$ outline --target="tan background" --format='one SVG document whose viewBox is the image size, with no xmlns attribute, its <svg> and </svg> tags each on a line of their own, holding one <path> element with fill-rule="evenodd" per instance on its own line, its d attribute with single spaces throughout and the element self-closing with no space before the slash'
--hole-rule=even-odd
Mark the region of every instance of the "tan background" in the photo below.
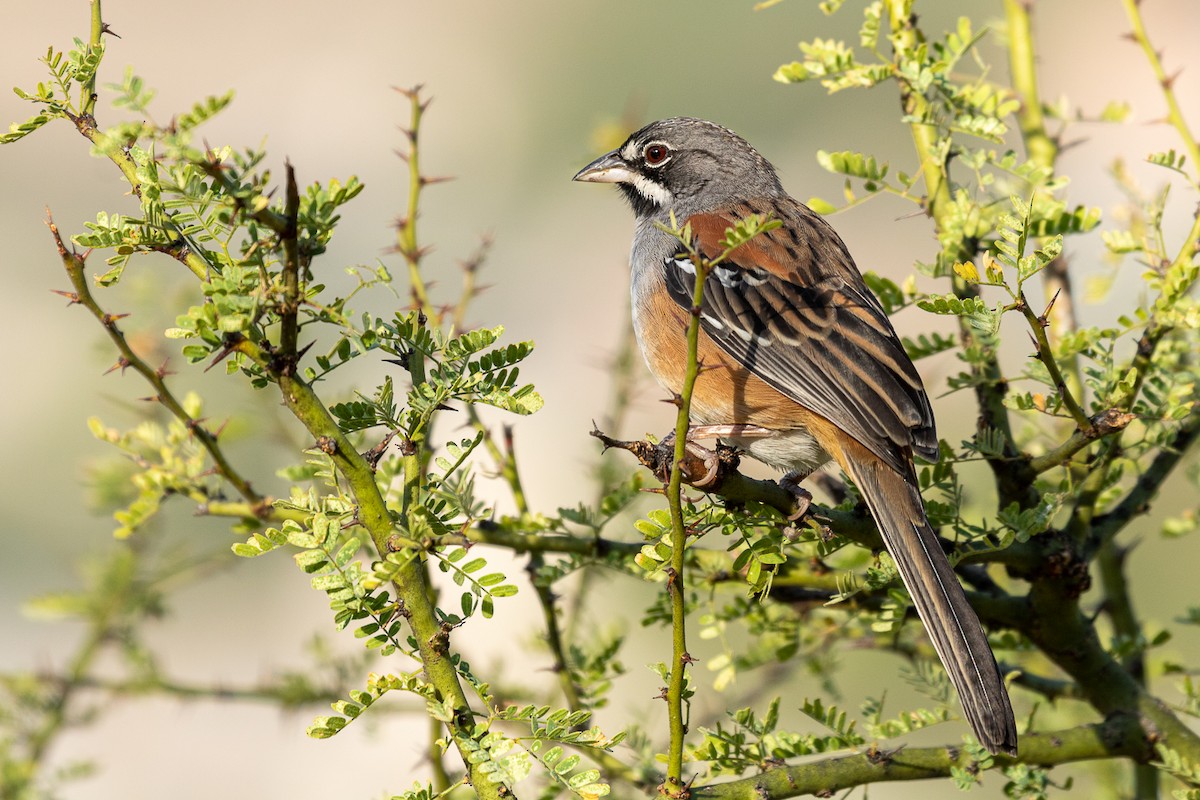
<svg viewBox="0 0 1200 800">
<path fill-rule="evenodd" d="M 489 231 L 496 242 L 482 281 L 495 285 L 474 306 L 472 322 L 507 325 L 512 337 L 536 339 L 539 350 L 526 372 L 547 398 L 546 409 L 516 429 L 531 500 L 545 511 L 578 500 L 597 447 L 585 434 L 607 405 L 606 365 L 625 322 L 629 214 L 612 191 L 569 183 L 569 177 L 598 151 L 593 132 L 633 109 L 638 123 L 677 113 L 708 117 L 737 129 L 774 162 L 793 194 L 837 199 L 841 182 L 815 165 L 814 149 L 857 149 L 898 160 L 893 167 L 913 170 L 891 87 L 826 97 L 817 86 L 786 87 L 769 80 L 776 66 L 795 57 L 795 42 L 815 36 L 856 38 L 857 8 L 827 19 L 805 0 L 754 13 L 750 3 L 620 0 L 427 3 L 111 2 L 104 9 L 115 32 L 100 79 L 113 82 L 128 63 L 160 92 L 153 108 L 161 122 L 205 95 L 237 89 L 235 104 L 203 133 L 208 142 L 255 146 L 265 134 L 275 168 L 289 157 L 303 182 L 357 173 L 369 188 L 350 206 L 324 265 L 335 276 L 343 263 L 400 262 L 386 251 L 404 198 L 402 165 L 393 154 L 408 109 L 390 86 L 425 83 L 436 99 L 427 120 L 424 160 L 429 172 L 457 177 L 427 193 L 421 239 L 438 247 L 428 264 L 446 299 L 457 283 L 457 263 Z M 58 124 L 0 152 L 0 236 L 5 284 L 0 325 L 6 361 L 0 412 L 6 455 L 0 462 L 0 669 L 60 667 L 80 631 L 27 618 L 19 605 L 32 595 L 69 587 L 77 559 L 110 546 L 111 522 L 86 508 L 87 465 L 110 455 L 83 426 L 89 414 L 123 426 L 144 389 L 133 377 L 100 376 L 113 359 L 92 321 L 48 291 L 67 286 L 42 222 L 47 204 L 65 231 L 76 232 L 98 210 L 135 211 L 113 166 L 89 157 L 83 141 L 66 125 Z M 310 712 L 286 716 L 260 706 L 144 700 L 121 702 L 95 726 L 60 740 L 54 759 L 97 758 L 100 774 L 70 788 L 69 797 L 211 796 L 370 797 L 405 788 L 422 773 L 423 724 L 410 728 L 395 719 L 352 729 L 327 743 L 303 737 Z M 1111 98 L 1133 104 L 1133 124 L 1120 128 L 1079 125 L 1063 161 L 1074 200 L 1110 209 L 1119 199 L 1105 171 L 1116 153 L 1132 161 L 1176 144 L 1166 127 L 1146 124 L 1163 114 L 1162 100 L 1136 47 L 1120 38 L 1127 25 L 1116 1 L 1038 3 L 1045 96 L 1068 95 L 1076 107 L 1095 114 Z M 301 639 L 326 627 L 325 605 L 281 555 L 273 564 L 240 564 L 183 592 L 150 635 L 168 673 L 190 681 L 242 685 L 296 662 Z M 28 87 L 44 77 L 37 59 L 50 43 L 65 50 L 72 35 L 87 36 L 86 2 L 13 2 L 0 7 L 0 84 Z M 834 218 L 861 265 L 898 279 L 933 252 L 928 223 L 898 201 L 883 199 Z M 1190 0 L 1145 2 L 1149 30 L 1173 70 L 1188 65 L 1177 86 L 1194 126 L 1200 126 L 1199 6 Z M 1195 594 L 1155 531 L 1147 529 L 1131 564 L 1140 612 L 1164 622 Z M 157 329 L 172 323 L 167 309 L 181 285 L 172 262 L 147 258 L 104 301 Z M 651 633 L 633 629 L 643 648 L 625 657 L 632 675 L 619 690 L 648 725 L 662 721 L 645 661 L 661 658 Z M 254 410 L 262 398 L 218 378 L 177 377 L 177 386 L 220 387 L 207 413 L 270 426 L 272 418 Z M 501 625 L 485 625 L 456 640 L 486 675 L 513 656 L 512 640 Z M 195 550 L 226 549 L 231 538 L 217 521 L 194 520 L 179 503 L 164 534 Z M 234 454 L 262 488 L 277 489 L 272 470 L 291 459 L 290 432 L 271 450 L 232 445 Z M 932 4 L 921 20 L 933 34 L 952 24 L 954 7 L 999 24 L 1000 3 Z M 648 382 L 627 433 L 666 429 L 669 414 Z M 952 399 L 937 401 L 942 435 L 955 442 L 970 430 L 971 416 Z M 851 672 L 891 685 L 892 658 L 850 654 Z M 1073 246 L 1078 277 L 1100 273 L 1098 236 Z M 22 120 L 31 112 L 16 96 L 0 92 L 0 123 Z M 1178 236 L 1194 198 L 1177 188 L 1170 230 Z M 875 798 L 949 792 L 918 785 L 872 789 Z M 934 393 L 939 395 L 951 361 L 921 366 Z M 374 381 L 383 367 L 373 358 L 347 371 L 350 380 Z M 1188 664 L 1197 657 L 1197 640 L 1186 633 L 1172 644 Z M 500 609 L 512 622 L 531 607 L 527 592 Z M 1134 164 L 1152 188 L 1165 174 Z M 614 593 L 635 591 L 628 580 L 614 578 Z M 1135 268 L 1120 286 L 1137 292 Z M 924 325 L 913 311 L 897 324 Z M 986 796 L 998 796 L 1000 782 L 992 777 Z M 116 116 L 102 104 L 101 123 Z"/>
</svg>

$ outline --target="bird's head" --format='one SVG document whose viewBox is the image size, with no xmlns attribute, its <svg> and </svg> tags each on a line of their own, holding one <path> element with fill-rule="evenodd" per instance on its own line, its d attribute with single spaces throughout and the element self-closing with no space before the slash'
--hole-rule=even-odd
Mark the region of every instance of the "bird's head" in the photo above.
<svg viewBox="0 0 1200 800">
<path fill-rule="evenodd" d="M 776 196 L 784 193 L 772 165 L 741 137 L 727 128 L 701 119 L 678 117 L 654 122 L 633 133 L 622 146 L 596 159 L 574 176 L 577 181 L 616 184 L 629 201 L 639 218 L 664 216 L 672 210 L 681 218 L 720 207 L 744 199 Z"/>
</svg>

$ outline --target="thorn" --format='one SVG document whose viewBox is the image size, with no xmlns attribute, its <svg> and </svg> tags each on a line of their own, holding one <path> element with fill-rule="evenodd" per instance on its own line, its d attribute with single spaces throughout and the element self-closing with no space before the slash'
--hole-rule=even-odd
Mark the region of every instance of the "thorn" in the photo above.
<svg viewBox="0 0 1200 800">
<path fill-rule="evenodd" d="M 409 369 L 408 360 L 410 354 L 406 354 L 400 358 L 392 359 L 383 359 L 383 362 L 395 364 L 407 371 Z"/>
<path fill-rule="evenodd" d="M 230 355 L 235 352 L 241 340 L 240 336 L 236 341 L 232 341 L 228 344 L 219 352 L 215 356 L 212 362 L 205 368 L 204 372 L 207 372 L 223 361 Z"/>
<path fill-rule="evenodd" d="M 77 293 L 58 290 L 49 290 L 54 294 L 59 295 L 68 299 L 68 306 L 81 303 L 81 298 Z"/>
<path fill-rule="evenodd" d="M 419 183 L 424 186 L 447 182 L 455 180 L 455 176 L 419 176 Z"/>
<path fill-rule="evenodd" d="M 125 371 L 131 364 L 129 360 L 123 356 L 120 356 L 115 364 L 103 373 L 105 375 L 109 374 L 119 369 L 121 370 L 122 375 L 124 375 Z"/>
<path fill-rule="evenodd" d="M 416 99 L 420 92 L 423 88 L 423 84 L 417 84 L 409 88 L 393 87 L 394 90 L 411 100 Z"/>
<path fill-rule="evenodd" d="M 211 438 L 215 441 L 221 436 L 228 425 L 230 421 L 227 417 L 215 430 L 209 432 Z"/>
<path fill-rule="evenodd" d="M 1183 68 L 1181 68 L 1171 75 L 1166 77 L 1162 81 L 1162 85 L 1164 89 L 1171 90 L 1174 84 L 1182 72 Z"/>
<path fill-rule="evenodd" d="M 1061 286 L 1055 293 L 1047 305 L 1043 313 L 1039 319 L 1042 323 L 1043 327 L 1047 326 L 1048 322 L 1047 321 L 1061 293 Z"/>
<path fill-rule="evenodd" d="M 431 245 L 414 248 L 403 245 L 397 245 L 396 250 L 407 260 L 411 262 L 415 262 L 419 261 L 435 249 Z"/>
<path fill-rule="evenodd" d="M 391 430 L 381 442 L 362 455 L 373 470 L 377 469 L 378 464 L 385 453 L 393 438 L 398 434 L 398 430 Z"/>
<path fill-rule="evenodd" d="M 109 35 L 119 39 L 123 38 L 113 30 L 108 23 L 102 23 L 101 33 Z"/>
<path fill-rule="evenodd" d="M 679 574 L 673 567 L 667 567 L 664 571 L 666 575 L 667 579 L 666 585 L 669 590 L 673 590 L 678 580 Z"/>
<path fill-rule="evenodd" d="M 106 325 L 114 325 L 117 321 L 132 316 L 128 313 L 115 314 L 105 313 L 102 317 L 102 323 Z"/>
<path fill-rule="evenodd" d="M 168 369 L 169 358 L 165 358 L 163 364 L 154 373 L 161 379 L 162 379 L 170 375 L 178 374 Z"/>
</svg>

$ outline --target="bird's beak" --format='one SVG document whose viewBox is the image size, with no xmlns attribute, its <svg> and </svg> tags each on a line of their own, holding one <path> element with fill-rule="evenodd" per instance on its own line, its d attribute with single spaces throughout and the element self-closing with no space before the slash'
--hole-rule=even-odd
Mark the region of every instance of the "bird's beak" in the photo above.
<svg viewBox="0 0 1200 800">
<path fill-rule="evenodd" d="M 631 182 L 633 174 L 618 152 L 614 150 L 598 158 L 579 171 L 574 177 L 575 181 L 618 184 Z"/>
</svg>

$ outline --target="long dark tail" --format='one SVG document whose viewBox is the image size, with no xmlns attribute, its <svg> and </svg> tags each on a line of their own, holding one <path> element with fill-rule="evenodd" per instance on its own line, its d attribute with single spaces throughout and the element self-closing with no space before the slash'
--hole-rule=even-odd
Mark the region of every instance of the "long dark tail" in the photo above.
<svg viewBox="0 0 1200 800">
<path fill-rule="evenodd" d="M 927 520 L 917 487 L 877 459 L 868 459 L 843 465 L 860 489 L 937 652 L 958 693 L 969 725 L 980 742 L 991 752 L 1017 753 L 1017 736 L 1011 702 L 985 634 Z"/>
</svg>

